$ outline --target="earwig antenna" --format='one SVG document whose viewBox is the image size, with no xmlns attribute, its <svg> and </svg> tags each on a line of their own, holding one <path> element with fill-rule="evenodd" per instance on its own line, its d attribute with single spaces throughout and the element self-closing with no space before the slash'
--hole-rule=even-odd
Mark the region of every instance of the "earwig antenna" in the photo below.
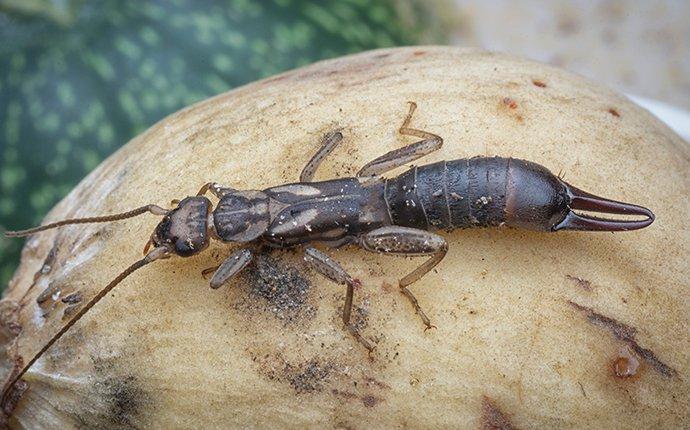
<svg viewBox="0 0 690 430">
<path fill-rule="evenodd" d="M 116 221 L 133 217 L 149 212 L 155 215 L 166 215 L 169 211 L 156 205 L 150 204 L 122 213 L 103 216 L 80 218 L 68 219 L 44 225 L 29 229 L 16 231 L 9 231 L 5 232 L 5 237 L 24 237 L 39 232 L 55 228 L 66 225 L 75 224 L 98 223 Z"/>
<path fill-rule="evenodd" d="M 153 250 L 142 259 L 134 263 L 126 269 L 115 278 L 105 287 L 101 290 L 87 303 L 77 312 L 75 316 L 66 323 L 34 356 L 16 375 L 9 384 L 5 385 L 1 404 L 5 404 L 6 397 L 11 391 L 14 386 L 32 365 L 58 340 L 79 320 L 95 305 L 104 297 L 116 286 L 132 273 L 144 266 L 158 259 L 166 257 L 169 253 L 169 249 L 165 247 L 158 247 Z"/>
</svg>

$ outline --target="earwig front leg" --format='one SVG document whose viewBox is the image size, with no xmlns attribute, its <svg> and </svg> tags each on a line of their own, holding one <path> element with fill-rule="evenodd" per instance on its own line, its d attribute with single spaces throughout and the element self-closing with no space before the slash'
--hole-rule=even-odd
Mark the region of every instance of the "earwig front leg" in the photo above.
<svg viewBox="0 0 690 430">
<path fill-rule="evenodd" d="M 327 133 L 323 138 L 321 147 L 307 163 L 301 172 L 299 180 L 301 182 L 311 182 L 316 171 L 322 162 L 337 146 L 343 140 L 343 135 L 339 131 Z"/>
<path fill-rule="evenodd" d="M 408 113 L 399 130 L 399 134 L 414 136 L 424 139 L 399 149 L 393 150 L 375 159 L 368 163 L 357 173 L 357 177 L 362 177 L 379 175 L 427 155 L 441 148 L 443 144 L 443 139 L 439 136 L 432 133 L 408 127 L 414 112 L 417 106 L 415 102 L 410 102 L 410 108 Z"/>
<path fill-rule="evenodd" d="M 360 246 L 367 251 L 390 254 L 413 256 L 432 256 L 427 261 L 405 276 L 399 282 L 400 290 L 411 302 L 427 329 L 433 327 L 429 319 L 421 308 L 416 298 L 407 287 L 421 278 L 441 261 L 447 253 L 448 245 L 444 238 L 438 235 L 424 230 L 395 226 L 390 226 L 377 229 L 360 237 Z"/>
<path fill-rule="evenodd" d="M 354 279 L 335 261 L 315 248 L 309 247 L 305 251 L 304 258 L 308 265 L 327 278 L 336 283 L 347 286 L 346 298 L 342 316 L 343 322 L 346 328 L 355 339 L 359 342 L 370 352 L 374 349 L 371 343 L 361 335 L 350 321 L 353 299 L 354 287 L 360 283 Z"/>
<path fill-rule="evenodd" d="M 216 270 L 210 282 L 211 288 L 216 289 L 223 285 L 251 262 L 253 255 L 251 250 L 245 248 L 236 251 L 229 256 Z M 201 275 L 207 274 L 210 272 L 204 271 Z"/>
<path fill-rule="evenodd" d="M 226 187 L 214 182 L 208 182 L 202 186 L 196 196 L 201 196 L 209 192 L 210 192 L 215 196 L 220 199 L 227 194 L 237 190 L 232 188 Z"/>
</svg>

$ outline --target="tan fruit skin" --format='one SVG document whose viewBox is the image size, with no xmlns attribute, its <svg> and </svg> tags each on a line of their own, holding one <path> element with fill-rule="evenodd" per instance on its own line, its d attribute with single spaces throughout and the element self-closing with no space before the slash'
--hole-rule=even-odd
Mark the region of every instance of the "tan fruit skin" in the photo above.
<svg viewBox="0 0 690 430">
<path fill-rule="evenodd" d="M 688 425 L 690 387 L 688 181 L 690 152 L 686 143 L 648 113 L 621 96 L 565 71 L 506 55 L 444 47 L 417 47 L 374 51 L 320 63 L 257 82 L 186 108 L 159 122 L 105 161 L 48 215 L 46 221 L 91 214 L 105 214 L 192 195 L 205 181 L 216 181 L 238 188 L 262 188 L 295 180 L 326 132 L 340 127 L 346 139 L 318 173 L 317 179 L 351 175 L 372 158 L 412 141 L 395 133 L 411 100 L 419 104 L 413 125 L 445 137 L 445 147 L 422 162 L 493 154 L 527 159 L 564 173 L 568 182 L 598 195 L 648 206 L 657 214 L 656 223 L 643 230 L 618 234 L 570 232 L 548 234 L 506 229 L 457 231 L 446 235 L 451 249 L 442 264 L 411 288 L 437 328 L 426 332 L 408 302 L 391 286 L 420 259 L 384 257 L 348 247 L 328 252 L 364 284 L 355 294 L 355 304 L 364 307 L 367 324 L 362 333 L 378 343 L 371 357 L 340 326 L 344 289 L 304 269 L 299 252 L 274 252 L 271 257 L 297 268 L 311 285 L 304 303 L 286 311 L 250 293 L 250 274 L 214 292 L 199 272 L 216 264 L 234 248 L 216 243 L 199 256 L 158 261 L 134 274 L 99 303 L 24 376 L 29 385 L 10 422 L 13 426 L 187 427 L 362 428 L 477 428 L 490 422 L 489 404 L 516 428 L 677 428 Z M 24 330 L 15 339 L 5 333 L 5 354 L 28 361 L 62 323 L 63 303 L 39 307 L 35 298 L 51 284 L 63 295 L 79 290 L 87 299 L 136 259 L 158 219 L 150 215 L 107 225 L 73 226 L 31 237 L 2 307 Z M 624 343 L 567 302 L 575 302 L 637 329 L 636 341 L 677 372 L 677 376 L 664 376 L 642 358 L 634 378 L 615 378 L 613 365 Z M 54 243 L 59 250 L 51 271 L 34 279 Z M 13 301 L 21 303 L 17 314 L 7 312 Z M 5 379 L 10 365 L 4 360 L 1 379 Z"/>
</svg>

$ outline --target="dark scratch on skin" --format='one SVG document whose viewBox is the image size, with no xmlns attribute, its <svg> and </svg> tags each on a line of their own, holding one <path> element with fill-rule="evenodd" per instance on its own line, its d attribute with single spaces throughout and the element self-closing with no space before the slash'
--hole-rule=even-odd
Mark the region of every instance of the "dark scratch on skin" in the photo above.
<svg viewBox="0 0 690 430">
<path fill-rule="evenodd" d="M 620 116 L 619 112 L 615 109 L 613 108 L 609 108 L 608 111 L 610 114 L 616 117 L 620 117 Z"/>
<path fill-rule="evenodd" d="M 591 281 L 578 277 L 571 275 L 565 275 L 566 279 L 573 281 L 580 287 L 589 292 L 593 291 L 592 290 L 592 285 Z"/>
<path fill-rule="evenodd" d="M 572 301 L 567 302 L 576 309 L 586 314 L 590 323 L 609 330 L 616 338 L 624 342 L 636 353 L 647 362 L 658 372 L 664 376 L 670 378 L 678 376 L 678 372 L 674 369 L 661 361 L 651 350 L 644 348 L 638 344 L 635 338 L 637 329 L 595 312 L 593 309 L 583 306 Z"/>
<path fill-rule="evenodd" d="M 40 278 L 49 274 L 54 268 L 56 260 L 57 254 L 59 250 L 58 242 L 60 241 L 56 238 L 53 242 L 52 246 L 44 260 L 44 261 L 40 268 L 35 273 L 31 284 L 27 290 L 24 293 L 19 302 L 23 307 L 25 303 L 25 300 L 33 289 L 37 284 Z"/>
<path fill-rule="evenodd" d="M 361 398 L 362 402 L 366 407 L 371 408 L 375 406 L 383 400 L 379 398 L 372 395 L 366 395 Z"/>
<path fill-rule="evenodd" d="M 364 381 L 369 385 L 373 385 L 378 387 L 382 389 L 391 389 L 391 387 L 387 384 L 383 382 L 379 381 L 372 377 L 364 377 Z"/>
<path fill-rule="evenodd" d="M 503 413 L 491 399 L 484 395 L 482 403 L 482 417 L 481 428 L 484 430 L 511 430 L 516 429 L 509 420 L 507 416 Z"/>
<path fill-rule="evenodd" d="M 580 388 L 581 392 L 583 396 L 583 397 L 587 398 L 587 396 L 583 386 L 581 382 L 578 381 L 578 384 Z"/>
<path fill-rule="evenodd" d="M 0 352 L 3 361 L 13 363 L 12 367 L 5 379 L 2 389 L 3 393 L 0 404 L 0 428 L 7 428 L 7 420 L 11 415 L 29 385 L 20 379 L 11 386 L 8 385 L 19 373 L 24 366 L 24 359 L 9 349 L 15 349 L 9 347 Z M 0 313 L 2 320 L 2 330 L 0 330 L 0 339 L 5 344 L 9 344 L 19 333 L 14 333 L 10 327 L 12 321 L 17 321 L 17 316 L 14 311 L 19 308 L 16 302 L 6 299 L 0 300 Z M 21 326 L 17 323 L 19 327 L 21 332 Z"/>
<path fill-rule="evenodd" d="M 353 399 L 357 398 L 357 394 L 347 391 L 340 390 L 336 389 L 332 389 L 331 392 L 333 395 L 347 399 Z"/>
<path fill-rule="evenodd" d="M 545 88 L 547 85 L 543 81 L 537 80 L 532 80 L 533 85 L 534 85 L 541 88 Z"/>
<path fill-rule="evenodd" d="M 19 321 L 19 314 L 20 306 L 16 301 L 7 298 L 0 300 L 0 339 L 4 336 L 5 343 L 17 336 L 21 333 L 22 327 Z"/>
<path fill-rule="evenodd" d="M 58 292 L 59 288 L 58 284 L 54 282 L 52 282 L 37 296 L 36 301 L 39 305 L 43 303 L 53 296 L 54 294 Z"/>
<path fill-rule="evenodd" d="M 71 293 L 62 298 L 61 301 L 66 304 L 73 305 L 79 303 L 83 300 L 83 296 L 81 292 L 77 291 L 72 293 Z"/>
<path fill-rule="evenodd" d="M 58 251 L 58 242 L 59 241 L 55 240 L 41 267 L 34 275 L 33 279 L 34 283 L 42 276 L 44 276 L 48 274 L 52 271 Z"/>
<path fill-rule="evenodd" d="M 19 380 L 9 389 L 8 394 L 4 400 L 2 407 L 2 414 L 0 417 L 0 424 L 7 425 L 7 420 L 11 415 L 14 410 L 21 399 L 24 393 L 28 389 L 28 385 L 25 381 Z M 1 428 L 5 428 L 4 426 Z"/>
<path fill-rule="evenodd" d="M 81 306 L 77 303 L 75 304 L 71 304 L 64 308 L 62 318 L 63 321 L 71 317 L 80 307 Z"/>
</svg>

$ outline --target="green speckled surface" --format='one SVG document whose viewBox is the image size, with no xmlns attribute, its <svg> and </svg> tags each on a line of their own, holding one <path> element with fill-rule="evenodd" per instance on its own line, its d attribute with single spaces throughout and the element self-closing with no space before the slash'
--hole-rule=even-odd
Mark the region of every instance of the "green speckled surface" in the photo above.
<svg viewBox="0 0 690 430">
<path fill-rule="evenodd" d="M 251 1 L 247 0 L 175 0 L 129 1 L 111 0 L 95 3 L 76 0 L 61 1 L 39 0 L 24 1 L 0 0 L 0 183 L 0 229 L 20 229 L 39 223 L 47 211 L 106 156 L 161 118 L 185 106 L 247 82 L 321 59 L 378 47 L 438 41 L 442 38 L 422 3 L 357 0 L 329 0 L 316 2 L 296 0 Z M 23 240 L 1 238 L 0 243 L 0 284 L 4 288 L 16 265 Z"/>
</svg>

